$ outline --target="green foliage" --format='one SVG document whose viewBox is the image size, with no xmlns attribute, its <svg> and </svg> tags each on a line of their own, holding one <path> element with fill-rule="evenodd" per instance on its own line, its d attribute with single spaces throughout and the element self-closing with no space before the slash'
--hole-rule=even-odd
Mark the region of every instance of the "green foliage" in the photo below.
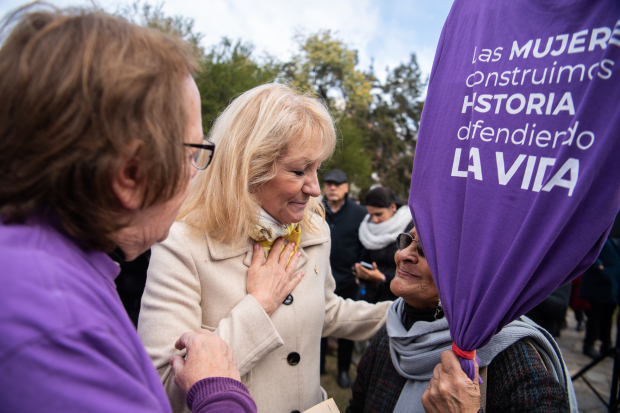
<svg viewBox="0 0 620 413">
<path fill-rule="evenodd" d="M 358 188 L 368 188 L 372 183 L 371 155 L 368 149 L 368 129 L 359 124 L 360 119 L 352 116 L 344 116 L 336 124 L 339 139 L 333 156 L 323 163 L 319 177 L 321 181 L 325 173 L 333 169 L 340 169 L 346 173 L 350 182 L 355 184 Z"/>
<path fill-rule="evenodd" d="M 192 47 L 200 65 L 195 79 L 201 95 L 203 126 L 204 131 L 208 134 L 213 122 L 219 114 L 234 97 L 256 86 L 272 81 L 281 72 L 281 65 L 268 55 L 261 59 L 257 59 L 252 56 L 253 46 L 249 43 L 244 43 L 239 40 L 234 42 L 224 37 L 219 43 L 206 49 L 199 44 L 204 35 L 194 30 L 194 19 L 178 16 L 166 16 L 162 9 L 163 3 L 155 6 L 137 1 L 130 5 L 120 9 L 117 14 L 137 24 L 159 30 L 186 40 Z"/>
<path fill-rule="evenodd" d="M 362 195 L 375 183 L 390 187 L 402 198 L 408 197 L 418 127 L 423 105 L 419 100 L 424 85 L 415 55 L 411 55 L 409 61 L 400 65 L 388 74 L 384 85 L 377 81 L 373 73 L 365 73 L 357 69 L 357 52 L 333 36 L 330 31 L 322 31 L 305 37 L 297 35 L 300 51 L 290 62 L 283 65 L 281 77 L 287 79 L 292 85 L 313 91 L 327 101 L 339 127 L 339 143 L 331 160 L 324 165 L 324 172 L 337 167 L 346 172 L 350 180 L 362 189 Z M 376 173 L 377 181 L 371 178 L 372 172 Z"/>
<path fill-rule="evenodd" d="M 234 97 L 254 87 L 271 81 L 279 74 L 280 66 L 274 59 L 267 56 L 261 60 L 252 57 L 253 47 L 250 43 L 243 43 L 239 40 L 234 43 L 225 37 L 219 44 L 210 48 L 201 61 L 201 67 L 195 79 L 201 94 L 203 123 L 204 130 L 207 134 L 215 119 Z"/>
<path fill-rule="evenodd" d="M 349 181 L 360 187 L 367 187 L 371 185 L 371 163 L 372 155 L 368 149 L 369 131 L 366 120 L 358 114 L 365 113 L 372 100 L 371 90 L 373 78 L 355 68 L 358 62 L 357 51 L 351 49 L 341 41 L 333 37 L 330 31 L 323 31 L 305 37 L 297 34 L 296 39 L 299 45 L 299 54 L 295 55 L 290 62 L 284 64 L 280 77 L 288 82 L 291 86 L 313 91 L 328 104 L 334 117 L 339 139 L 333 156 L 323 164 L 322 174 L 332 169 L 340 169 L 347 173 Z"/>
<path fill-rule="evenodd" d="M 411 54 L 409 61 L 400 65 L 388 74 L 385 84 L 377 85 L 381 93 L 374 94 L 373 107 L 370 115 L 371 131 L 370 138 L 373 154 L 373 168 L 377 173 L 381 184 L 390 188 L 402 198 L 408 198 L 411 176 L 411 172 L 416 143 L 417 135 L 423 104 L 419 99 L 425 84 L 421 79 L 421 75 L 415 55 Z"/>
<path fill-rule="evenodd" d="M 358 62 L 357 51 L 351 49 L 341 41 L 333 37 L 330 31 L 326 30 L 307 36 L 297 35 L 296 39 L 299 45 L 300 53 L 294 56 L 291 61 L 283 66 L 283 77 L 290 81 L 291 85 L 315 91 L 320 97 L 329 102 L 336 110 L 339 105 L 334 101 L 333 94 L 345 100 L 346 105 L 368 105 L 371 101 L 370 93 L 372 86 L 370 79 L 363 73 L 355 68 Z"/>
<path fill-rule="evenodd" d="M 185 40 L 192 46 L 195 55 L 199 58 L 203 56 L 204 50 L 200 44 L 203 35 L 199 32 L 194 32 L 194 19 L 180 16 L 166 16 L 163 11 L 163 3 L 153 6 L 148 3 L 143 3 L 136 1 L 130 5 L 122 7 L 115 13 L 134 23 L 147 27 L 159 30 L 163 32 L 177 36 Z"/>
<path fill-rule="evenodd" d="M 289 62 L 282 63 L 267 55 L 261 58 L 254 57 L 252 44 L 223 38 L 221 42 L 206 49 L 201 46 L 202 34 L 194 31 L 194 19 L 179 16 L 169 17 L 162 12 L 162 4 L 154 6 L 138 1 L 116 13 L 138 24 L 160 30 L 185 39 L 191 44 L 200 63 L 200 68 L 195 79 L 201 95 L 204 129 L 207 134 L 215 119 L 234 97 L 256 86 L 273 81 L 285 82 L 306 91 L 311 91 L 326 102 L 334 118 L 339 139 L 333 157 L 324 163 L 321 174 L 336 168 L 346 172 L 350 182 L 360 189 L 362 197 L 373 184 L 380 184 L 391 188 L 402 198 L 408 198 L 418 128 L 423 105 L 420 99 L 425 83 L 422 79 L 415 55 L 388 73 L 385 83 L 378 82 L 371 69 L 368 73 L 359 70 L 357 52 L 327 30 L 305 36 L 296 35 L 299 50 Z"/>
</svg>

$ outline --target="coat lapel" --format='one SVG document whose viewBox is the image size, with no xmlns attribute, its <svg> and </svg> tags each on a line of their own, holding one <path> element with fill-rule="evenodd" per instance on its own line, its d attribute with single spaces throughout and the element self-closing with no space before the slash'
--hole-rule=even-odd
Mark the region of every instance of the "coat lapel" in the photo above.
<svg viewBox="0 0 620 413">
<path fill-rule="evenodd" d="M 308 260 L 308 256 L 304 250 L 303 251 L 303 247 L 302 246 L 299 250 L 301 253 L 296 269 L 297 270 L 299 270 Z M 253 252 L 251 248 L 249 251 L 247 251 L 243 260 L 244 266 L 245 264 L 248 268 L 251 264 L 252 262 Z M 299 246 L 303 245 L 301 242 Z"/>
<path fill-rule="evenodd" d="M 213 240 L 206 234 L 205 234 L 210 255 L 214 261 L 224 260 L 236 257 L 243 256 L 243 263 L 246 267 L 250 266 L 252 262 L 254 241 L 249 238 L 243 243 L 238 245 L 233 245 L 229 243 L 218 243 Z M 319 233 L 311 233 L 306 230 L 301 233 L 300 250 L 301 254 L 297 266 L 296 271 L 303 267 L 307 263 L 309 258 L 303 248 L 324 243 L 329 241 L 329 235 L 319 230 Z"/>
<path fill-rule="evenodd" d="M 249 252 L 250 256 L 250 263 L 251 261 L 251 255 L 254 242 L 249 238 L 243 243 L 236 245 L 229 243 L 219 243 L 210 238 L 208 234 L 205 234 L 210 255 L 211 255 L 212 259 L 217 261 L 224 260 L 244 255 Z"/>
</svg>

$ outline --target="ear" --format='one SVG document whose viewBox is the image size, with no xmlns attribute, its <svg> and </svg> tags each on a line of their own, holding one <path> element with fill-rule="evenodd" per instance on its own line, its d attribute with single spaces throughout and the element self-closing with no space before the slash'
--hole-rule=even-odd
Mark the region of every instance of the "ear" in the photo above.
<svg viewBox="0 0 620 413">
<path fill-rule="evenodd" d="M 347 193 L 349 192 L 349 185 L 348 183 L 344 183 L 342 184 L 346 194 Z"/>
<path fill-rule="evenodd" d="M 392 203 L 389 208 L 393 213 L 395 213 L 397 209 L 397 208 L 396 204 Z"/>
<path fill-rule="evenodd" d="M 119 165 L 112 178 L 112 188 L 116 196 L 123 208 L 130 210 L 136 210 L 141 207 L 144 190 L 144 183 L 142 177 L 142 165 L 140 157 L 143 141 L 134 140 L 129 144 L 124 155 L 122 155 Z"/>
</svg>

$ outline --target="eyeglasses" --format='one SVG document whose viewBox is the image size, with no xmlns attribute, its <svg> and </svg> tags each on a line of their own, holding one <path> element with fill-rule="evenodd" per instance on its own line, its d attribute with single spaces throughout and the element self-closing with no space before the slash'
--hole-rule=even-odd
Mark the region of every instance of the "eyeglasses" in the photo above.
<svg viewBox="0 0 620 413">
<path fill-rule="evenodd" d="M 184 146 L 201 149 L 193 155 L 192 160 L 192 165 L 199 170 L 203 170 L 207 168 L 211 162 L 214 154 L 216 145 L 205 137 L 202 144 L 196 144 L 184 143 Z"/>
<path fill-rule="evenodd" d="M 402 250 L 407 248 L 413 243 L 411 242 L 416 242 L 416 252 L 420 257 L 425 258 L 425 255 L 419 240 L 414 238 L 414 237 L 407 233 L 402 233 L 397 236 L 396 241 L 398 250 Z"/>
</svg>

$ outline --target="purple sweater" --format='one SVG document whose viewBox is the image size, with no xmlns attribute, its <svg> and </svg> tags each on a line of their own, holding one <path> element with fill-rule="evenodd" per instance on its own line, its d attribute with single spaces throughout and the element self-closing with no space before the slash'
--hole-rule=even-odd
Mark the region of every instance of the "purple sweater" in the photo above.
<svg viewBox="0 0 620 413">
<path fill-rule="evenodd" d="M 18 412 L 170 412 L 170 406 L 159 378 L 131 322 L 126 314 L 116 291 L 114 281 L 120 268 L 102 252 L 84 252 L 71 239 L 46 224 L 31 223 L 27 225 L 0 225 L 0 385 L 3 411 Z M 242 383 L 227 378 L 209 378 L 196 383 L 188 393 L 188 404 L 193 412 L 256 412 L 256 406 Z"/>
</svg>

